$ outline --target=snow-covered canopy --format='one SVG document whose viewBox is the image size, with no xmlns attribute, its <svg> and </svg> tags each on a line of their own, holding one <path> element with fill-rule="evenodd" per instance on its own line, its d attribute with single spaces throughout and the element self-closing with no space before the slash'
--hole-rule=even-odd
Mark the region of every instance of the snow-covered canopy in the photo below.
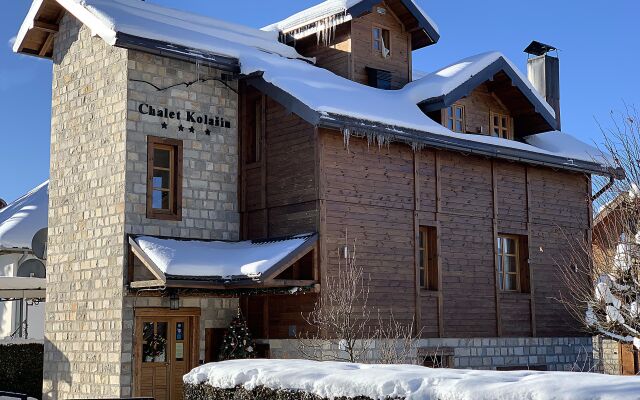
<svg viewBox="0 0 640 400">
<path fill-rule="evenodd" d="M 48 227 L 48 181 L 35 188 L 25 195 L 10 204 L 6 207 L 0 210 L 0 248 L 9 249 L 13 248 L 26 249 L 30 249 L 32 245 L 32 239 L 39 230 Z"/>
<path fill-rule="evenodd" d="M 325 69 L 316 67 L 290 47 L 278 42 L 278 32 L 260 30 L 155 5 L 137 0 L 56 0 L 60 4 L 109 44 L 118 45 L 121 35 L 127 35 L 164 42 L 191 49 L 194 55 L 196 51 L 237 59 L 242 74 L 261 77 L 253 79 L 266 87 L 260 88 L 310 123 L 350 132 L 392 136 L 410 131 L 412 144 L 427 135 L 436 135 L 429 141 L 443 147 L 499 157 L 516 151 L 528 153 L 511 155 L 507 159 L 540 161 L 544 164 L 576 169 L 574 161 L 579 160 L 590 164 L 584 167 L 588 171 L 602 170 L 593 163 L 594 156 L 574 151 L 571 159 L 560 153 L 533 145 L 494 137 L 455 133 L 437 123 L 424 114 L 418 104 L 431 96 L 445 92 L 467 80 L 477 71 L 493 61 L 499 60 L 517 71 L 505 57 L 498 53 L 489 53 L 464 60 L 420 80 L 400 90 L 390 91 L 369 87 L 336 75 Z M 32 27 L 42 0 L 34 0 L 32 7 L 20 30 L 14 49 L 18 52 L 25 36 Z M 336 0 L 323 5 L 346 7 L 360 2 L 348 0 Z M 536 94 L 545 113 L 550 115 L 549 106 Z M 531 89 L 527 81 L 518 73 L 517 82 Z M 345 120 L 356 121 L 362 132 L 347 124 Z M 561 139 L 560 135 L 548 135 L 547 140 Z M 479 151 L 476 144 L 483 144 L 485 149 Z M 544 161 L 534 159 L 541 156 L 547 157 Z"/>
<path fill-rule="evenodd" d="M 531 400 L 548 399 L 581 400 L 588 399 L 595 400 L 638 399 L 640 395 L 640 377 L 624 377 L 589 373 L 524 371 L 508 372 L 442 369 L 435 369 L 409 365 L 372 365 L 331 362 L 319 362 L 303 360 L 234 360 L 199 366 L 184 376 L 185 384 L 206 384 L 217 388 L 228 389 L 241 386 L 249 390 L 261 386 L 273 389 L 301 390 L 328 399 L 343 397 L 351 398 L 361 396 L 379 400 L 394 398 L 404 398 L 408 400 L 453 399 L 495 400 Z"/>
<path fill-rule="evenodd" d="M 46 282 L 46 278 L 22 277 L 0 277 L 0 298 L 15 298 L 13 299 L 22 298 L 36 298 L 41 299 L 45 297 Z"/>
<path fill-rule="evenodd" d="M 213 277 L 224 278 L 233 278 L 238 277 L 257 278 L 266 273 L 284 259 L 299 250 L 313 235 L 300 235 L 285 240 L 228 242 L 216 241 L 200 241 L 165 239 L 146 236 L 136 237 L 135 241 L 157 267 L 167 276 L 209 278 Z"/>
</svg>

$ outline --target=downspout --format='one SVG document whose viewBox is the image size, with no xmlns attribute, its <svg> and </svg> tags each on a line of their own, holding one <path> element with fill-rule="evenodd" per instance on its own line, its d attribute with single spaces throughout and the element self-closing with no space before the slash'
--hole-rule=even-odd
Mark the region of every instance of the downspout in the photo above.
<svg viewBox="0 0 640 400">
<path fill-rule="evenodd" d="M 592 201 L 596 201 L 596 200 L 613 186 L 615 181 L 615 177 L 614 176 L 610 176 L 609 178 L 609 182 L 602 187 L 593 197 Z"/>
</svg>

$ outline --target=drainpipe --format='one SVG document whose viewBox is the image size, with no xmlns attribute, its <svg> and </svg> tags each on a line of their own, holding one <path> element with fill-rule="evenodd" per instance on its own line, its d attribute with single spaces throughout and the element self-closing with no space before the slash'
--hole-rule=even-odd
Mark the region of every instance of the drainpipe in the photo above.
<svg viewBox="0 0 640 400">
<path fill-rule="evenodd" d="M 615 177 L 611 176 L 609 178 L 609 182 L 598 191 L 593 197 L 592 201 L 594 201 L 594 202 L 602 195 L 612 187 L 615 181 Z"/>
</svg>

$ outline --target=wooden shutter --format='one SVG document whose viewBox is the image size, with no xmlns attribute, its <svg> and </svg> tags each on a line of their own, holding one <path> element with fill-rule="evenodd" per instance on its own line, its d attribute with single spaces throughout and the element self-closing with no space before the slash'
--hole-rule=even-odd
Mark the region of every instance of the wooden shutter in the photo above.
<svg viewBox="0 0 640 400">
<path fill-rule="evenodd" d="M 620 364 L 620 371 L 621 375 L 635 375 L 639 373 L 638 364 L 638 354 L 633 345 L 634 344 L 623 344 L 619 344 Z"/>
<path fill-rule="evenodd" d="M 529 254 L 528 239 L 526 236 L 519 236 L 518 239 L 518 247 L 520 275 L 520 291 L 523 293 L 530 293 L 531 290 L 530 279 Z"/>
</svg>

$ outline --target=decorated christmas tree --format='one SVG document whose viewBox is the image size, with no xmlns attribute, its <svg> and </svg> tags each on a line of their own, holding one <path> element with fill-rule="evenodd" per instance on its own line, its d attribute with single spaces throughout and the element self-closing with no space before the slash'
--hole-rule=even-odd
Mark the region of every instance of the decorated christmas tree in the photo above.
<svg viewBox="0 0 640 400">
<path fill-rule="evenodd" d="M 224 336 L 219 358 L 222 362 L 224 360 L 241 359 L 247 359 L 256 357 L 255 345 L 245 320 L 241 314 L 240 309 L 238 309 L 238 314 L 232 321 Z"/>
</svg>

